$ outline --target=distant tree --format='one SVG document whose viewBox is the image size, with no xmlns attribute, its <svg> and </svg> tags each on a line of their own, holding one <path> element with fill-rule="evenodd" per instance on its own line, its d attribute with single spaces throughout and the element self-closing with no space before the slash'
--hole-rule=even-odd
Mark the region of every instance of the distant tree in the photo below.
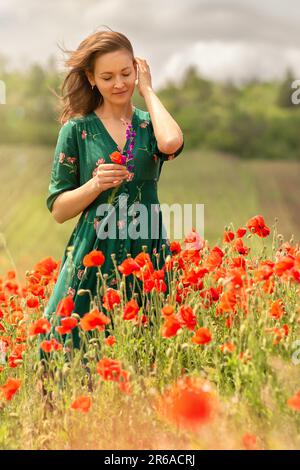
<svg viewBox="0 0 300 470">
<path fill-rule="evenodd" d="M 32 64 L 28 72 L 27 81 L 27 92 L 28 96 L 32 96 L 33 97 L 42 94 L 45 87 L 46 74 L 44 68 L 40 65 L 36 63 Z"/>
<path fill-rule="evenodd" d="M 188 94 L 192 101 L 195 101 L 201 103 L 210 99 L 213 91 L 213 86 L 212 82 L 201 77 L 199 71 L 195 65 L 190 65 L 186 70 L 183 78 L 181 82 L 181 89 L 188 91 L 186 96 L 188 99 Z"/>
</svg>

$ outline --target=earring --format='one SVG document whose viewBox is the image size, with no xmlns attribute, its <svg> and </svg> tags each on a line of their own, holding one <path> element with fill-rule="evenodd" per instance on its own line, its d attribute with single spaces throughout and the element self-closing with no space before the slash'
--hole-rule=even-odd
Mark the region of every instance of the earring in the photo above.
<svg viewBox="0 0 300 470">
<path fill-rule="evenodd" d="M 92 91 L 94 89 L 95 85 L 92 85 Z"/>
</svg>

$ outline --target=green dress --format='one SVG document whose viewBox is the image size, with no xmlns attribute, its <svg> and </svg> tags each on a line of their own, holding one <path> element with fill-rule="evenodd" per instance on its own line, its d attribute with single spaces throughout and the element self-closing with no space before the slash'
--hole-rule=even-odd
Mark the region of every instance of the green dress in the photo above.
<svg viewBox="0 0 300 470">
<path fill-rule="evenodd" d="M 107 225 L 103 225 L 104 215 L 97 211 L 98 205 L 107 203 L 114 188 L 103 191 L 82 213 L 71 235 L 63 254 L 57 280 L 43 314 L 48 318 L 54 313 L 60 300 L 67 295 L 72 295 L 75 305 L 74 312 L 82 316 L 90 310 L 90 295 L 77 295 L 78 289 L 88 289 L 95 297 L 97 286 L 97 267 L 84 268 L 83 257 L 93 250 L 102 250 L 105 260 L 100 272 L 108 274 L 107 285 L 113 288 L 116 284 L 116 274 L 111 256 L 114 252 L 116 264 L 120 265 L 129 252 L 133 258 L 140 253 L 143 245 L 147 247 L 146 251 L 151 258 L 155 269 L 162 269 L 166 256 L 170 253 L 169 242 L 162 218 L 157 192 L 157 186 L 163 163 L 178 156 L 182 151 L 184 144 L 172 155 L 163 154 L 158 148 L 151 120 L 150 113 L 135 107 L 132 118 L 132 126 L 136 134 L 134 138 L 132 180 L 128 181 L 124 180 L 118 188 L 115 200 L 120 208 L 115 213 L 115 236 L 110 238 L 101 238 L 101 232 L 107 231 Z M 112 163 L 109 155 L 119 150 L 117 145 L 96 113 L 92 112 L 87 115 L 70 119 L 60 129 L 56 146 L 47 199 L 47 206 L 50 212 L 57 196 L 67 190 L 72 190 L 82 185 L 92 178 L 100 163 Z M 147 207 L 148 230 L 136 238 L 128 237 L 128 227 L 137 222 L 136 231 L 141 233 L 147 224 L 147 220 L 143 219 L 138 222 L 140 214 L 136 205 L 140 203 Z M 127 300 L 131 300 L 133 275 L 126 277 Z M 72 246 L 72 264 L 67 251 Z M 128 209 L 127 223 L 124 224 L 124 212 Z M 129 137 L 122 152 L 128 151 Z M 154 226 L 155 236 L 151 237 L 151 225 Z M 165 249 L 161 250 L 164 243 Z M 120 210 L 121 204 L 124 210 Z"/>
</svg>

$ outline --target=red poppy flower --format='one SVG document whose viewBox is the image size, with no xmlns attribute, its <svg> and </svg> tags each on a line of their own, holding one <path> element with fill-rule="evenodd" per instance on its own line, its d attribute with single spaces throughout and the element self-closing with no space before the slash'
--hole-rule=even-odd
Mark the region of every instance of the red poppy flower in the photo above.
<svg viewBox="0 0 300 470">
<path fill-rule="evenodd" d="M 123 370 L 121 370 L 121 371 L 118 382 L 119 389 L 124 393 L 127 394 L 131 393 L 131 386 L 129 382 L 129 374 L 127 371 Z"/>
<path fill-rule="evenodd" d="M 284 337 L 288 336 L 289 330 L 289 328 L 287 324 L 283 324 L 282 328 L 275 327 L 271 328 L 265 328 L 265 331 L 268 332 L 274 333 L 274 337 L 273 344 L 275 345 L 279 344 Z"/>
<path fill-rule="evenodd" d="M 136 261 L 132 258 L 126 258 L 122 263 L 122 264 L 118 266 L 118 270 L 123 274 L 126 276 L 128 276 L 132 274 L 136 274 L 140 269 L 140 267 Z"/>
<path fill-rule="evenodd" d="M 30 326 L 29 333 L 30 336 L 34 336 L 40 334 L 45 334 L 50 332 L 51 330 L 51 325 L 47 319 L 45 318 L 40 318 Z"/>
<path fill-rule="evenodd" d="M 233 240 L 235 235 L 234 232 L 230 231 L 224 231 L 223 236 L 223 242 L 225 243 L 229 243 Z"/>
<path fill-rule="evenodd" d="M 185 377 L 180 379 L 173 385 L 165 390 L 159 397 L 156 403 L 157 412 L 178 426 L 177 427 L 191 431 L 196 431 L 200 427 L 208 423 L 213 419 L 218 406 L 216 395 L 212 391 L 208 383 L 204 382 L 199 377 Z"/>
<path fill-rule="evenodd" d="M 121 302 L 121 298 L 119 292 L 113 289 L 113 288 L 109 288 L 108 287 L 107 292 L 102 298 L 103 306 L 106 310 L 112 310 L 114 306 L 115 305 L 119 305 Z"/>
<path fill-rule="evenodd" d="M 1 391 L 4 397 L 7 401 L 10 401 L 19 389 L 21 385 L 21 381 L 22 380 L 18 379 L 9 378 L 4 385 L 0 387 L 0 391 Z"/>
<path fill-rule="evenodd" d="M 247 232 L 247 228 L 243 227 L 241 227 L 237 229 L 236 234 L 238 238 L 242 238 L 246 233 Z"/>
<path fill-rule="evenodd" d="M 173 254 L 177 254 L 181 252 L 182 248 L 181 249 L 181 244 L 178 242 L 175 241 L 171 242 L 170 246 L 170 250 L 172 253 Z"/>
<path fill-rule="evenodd" d="M 236 293 L 233 291 L 227 291 L 221 294 L 219 305 L 218 308 L 220 312 L 230 312 L 234 311 L 236 305 L 237 299 Z"/>
<path fill-rule="evenodd" d="M 125 320 L 130 320 L 135 319 L 140 309 L 140 308 L 135 299 L 133 299 L 126 303 L 124 309 L 122 318 Z"/>
<path fill-rule="evenodd" d="M 72 317 L 68 318 L 63 318 L 61 321 L 61 326 L 58 326 L 55 328 L 58 333 L 62 335 L 68 334 L 72 332 L 70 331 L 76 327 L 78 322 L 76 318 L 70 318 Z"/>
<path fill-rule="evenodd" d="M 15 368 L 22 363 L 23 359 L 23 355 L 27 348 L 27 345 L 25 344 L 17 344 L 11 352 L 11 353 L 8 357 L 8 363 L 9 367 L 14 368 Z"/>
<path fill-rule="evenodd" d="M 246 265 L 246 261 L 244 257 L 243 256 L 239 256 L 237 257 L 233 257 L 231 258 L 231 262 L 229 263 L 229 267 L 232 268 L 243 268 L 245 272 Z"/>
<path fill-rule="evenodd" d="M 210 342 L 212 338 L 210 331 L 206 328 L 205 327 L 201 327 L 196 331 L 194 336 L 192 337 L 192 341 L 193 343 L 201 345 L 206 344 Z"/>
<path fill-rule="evenodd" d="M 233 245 L 232 245 L 234 250 L 238 252 L 239 254 L 243 255 L 247 255 L 249 252 L 250 248 L 249 248 L 243 244 L 243 240 L 240 238 L 236 238 L 238 239 L 234 240 Z"/>
<path fill-rule="evenodd" d="M 203 288 L 203 283 L 201 279 L 203 276 L 205 272 L 209 272 L 205 268 L 203 269 L 188 269 L 185 273 L 183 278 L 182 276 L 182 284 L 186 287 L 191 286 L 195 289 L 199 290 Z"/>
<path fill-rule="evenodd" d="M 136 277 L 142 281 L 143 282 L 147 282 L 145 281 L 152 279 L 154 282 L 155 287 L 157 283 L 156 282 L 157 279 L 161 279 L 159 275 L 155 276 L 154 268 L 152 264 L 153 263 L 147 263 L 142 266 L 140 266 L 140 270 L 135 273 Z"/>
<path fill-rule="evenodd" d="M 184 305 L 182 306 L 181 306 L 177 315 L 177 319 L 178 319 L 182 326 L 186 326 L 189 330 L 194 330 L 197 322 L 196 316 L 192 308 L 188 305 Z"/>
<path fill-rule="evenodd" d="M 56 339 L 52 338 L 51 340 L 46 340 L 40 343 L 40 347 L 44 352 L 49 353 L 53 351 L 57 351 L 62 350 L 62 344 L 58 343 Z"/>
<path fill-rule="evenodd" d="M 183 269 L 185 268 L 185 264 L 190 266 L 192 264 L 198 265 L 201 259 L 201 255 L 200 250 L 192 249 L 184 249 L 180 254 L 178 260 L 179 266 Z"/>
<path fill-rule="evenodd" d="M 143 286 L 144 288 L 144 292 L 147 293 L 151 292 L 154 288 L 155 287 L 155 283 L 154 279 L 149 278 L 149 279 L 144 280 Z"/>
<path fill-rule="evenodd" d="M 152 264 L 149 254 L 144 252 L 140 252 L 134 259 L 141 267 L 148 263 L 148 264 Z"/>
<path fill-rule="evenodd" d="M 208 271 L 213 271 L 222 264 L 222 260 L 224 255 L 222 251 L 220 250 L 214 249 L 213 248 L 207 257 L 204 264 Z"/>
<path fill-rule="evenodd" d="M 97 363 L 96 368 L 97 372 L 104 380 L 113 381 L 118 381 L 121 373 L 121 362 L 119 361 L 104 357 Z"/>
<path fill-rule="evenodd" d="M 266 260 L 262 260 L 264 261 L 261 261 L 260 266 L 255 270 L 253 272 L 254 277 L 256 281 L 268 280 L 272 275 L 273 273 L 274 263 L 270 261 Z"/>
<path fill-rule="evenodd" d="M 166 338 L 172 337 L 176 335 L 178 330 L 181 329 L 182 325 L 181 324 L 177 319 L 172 316 L 168 316 L 170 317 L 167 317 L 163 325 L 162 326 L 162 335 L 165 339 Z"/>
<path fill-rule="evenodd" d="M 300 411 L 300 389 L 298 392 L 287 400 L 287 403 L 289 407 L 296 411 Z"/>
<path fill-rule="evenodd" d="M 115 336 L 113 335 L 108 336 L 104 341 L 106 345 L 107 344 L 109 346 L 113 346 L 115 344 L 116 340 Z"/>
<path fill-rule="evenodd" d="M 250 219 L 249 219 L 246 225 L 251 233 L 257 234 L 258 236 L 263 238 L 268 236 L 270 233 L 270 228 L 265 225 L 265 223 L 264 218 L 260 215 L 258 215 L 254 217 Z"/>
<path fill-rule="evenodd" d="M 47 257 L 39 262 L 34 266 L 35 275 L 36 277 L 36 272 L 38 272 L 43 275 L 45 276 L 50 275 L 52 275 L 54 271 L 58 266 L 58 263 L 54 261 L 55 260 L 51 257 Z"/>
<path fill-rule="evenodd" d="M 29 308 L 34 308 L 38 307 L 39 303 L 39 301 L 37 297 L 29 297 L 31 298 L 27 298 L 26 303 Z"/>
<path fill-rule="evenodd" d="M 227 342 L 229 343 L 225 343 L 220 346 L 221 351 L 225 354 L 228 353 L 233 353 L 235 351 L 235 347 L 233 343 Z"/>
<path fill-rule="evenodd" d="M 71 407 L 72 409 L 80 411 L 84 413 L 86 413 L 90 410 L 92 402 L 91 403 L 91 398 L 88 396 L 83 395 L 81 396 L 80 396 L 72 402 Z"/>
<path fill-rule="evenodd" d="M 272 302 L 271 304 L 271 308 L 269 313 L 271 317 L 277 320 L 278 320 L 286 313 L 285 310 L 284 304 L 282 299 L 277 299 L 277 300 Z"/>
<path fill-rule="evenodd" d="M 84 256 L 83 261 L 83 265 L 86 267 L 94 267 L 101 266 L 103 265 L 105 261 L 105 257 L 102 251 L 96 250 L 94 250 Z"/>
<path fill-rule="evenodd" d="M 96 368 L 98 374 L 105 380 L 117 382 L 120 389 L 123 393 L 130 393 L 129 375 L 128 372 L 122 369 L 120 361 L 111 359 L 104 357 L 97 363 Z"/>
<path fill-rule="evenodd" d="M 204 299 L 204 305 L 207 309 L 213 302 L 215 302 L 220 299 L 219 298 L 220 295 L 217 289 L 213 287 L 211 287 L 211 288 L 203 290 L 199 293 L 200 297 Z"/>
<path fill-rule="evenodd" d="M 200 250 L 204 247 L 205 243 L 204 239 L 197 233 L 193 227 L 192 229 L 185 237 L 184 242 L 185 250 Z"/>
<path fill-rule="evenodd" d="M 104 330 L 105 326 L 109 323 L 110 323 L 110 319 L 102 312 L 101 312 L 97 309 L 93 309 L 92 311 L 84 315 L 79 324 L 81 328 L 85 331 L 89 331 L 97 328 L 100 331 Z"/>
<path fill-rule="evenodd" d="M 171 305 L 165 305 L 162 309 L 161 311 L 164 317 L 168 317 L 172 315 L 173 315 L 174 311 L 174 307 Z"/>
<path fill-rule="evenodd" d="M 242 438 L 243 446 L 248 450 L 258 450 L 257 443 L 257 437 L 254 435 L 249 433 L 245 433 Z"/>
<path fill-rule="evenodd" d="M 74 309 L 75 305 L 73 298 L 70 295 L 60 300 L 57 307 L 56 312 L 57 315 L 63 317 L 70 317 Z"/>
<path fill-rule="evenodd" d="M 285 272 L 293 268 L 294 266 L 295 260 L 292 256 L 288 255 L 289 256 L 283 256 L 276 262 L 274 267 L 274 271 L 277 276 L 282 276 L 284 273 Z"/>
<path fill-rule="evenodd" d="M 120 151 L 115 151 L 109 155 L 112 162 L 118 164 L 122 165 L 126 163 L 126 157 L 119 152 Z"/>
</svg>

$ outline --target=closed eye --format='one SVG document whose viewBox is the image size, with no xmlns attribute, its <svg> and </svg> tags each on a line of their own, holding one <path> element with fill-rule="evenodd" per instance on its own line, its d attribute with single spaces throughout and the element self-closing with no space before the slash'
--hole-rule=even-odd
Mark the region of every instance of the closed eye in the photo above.
<svg viewBox="0 0 300 470">
<path fill-rule="evenodd" d="M 111 79 L 111 77 L 107 78 L 103 78 L 103 80 L 107 81 Z M 127 76 L 126 77 L 130 75 L 131 74 L 123 74 L 123 76 Z"/>
</svg>

